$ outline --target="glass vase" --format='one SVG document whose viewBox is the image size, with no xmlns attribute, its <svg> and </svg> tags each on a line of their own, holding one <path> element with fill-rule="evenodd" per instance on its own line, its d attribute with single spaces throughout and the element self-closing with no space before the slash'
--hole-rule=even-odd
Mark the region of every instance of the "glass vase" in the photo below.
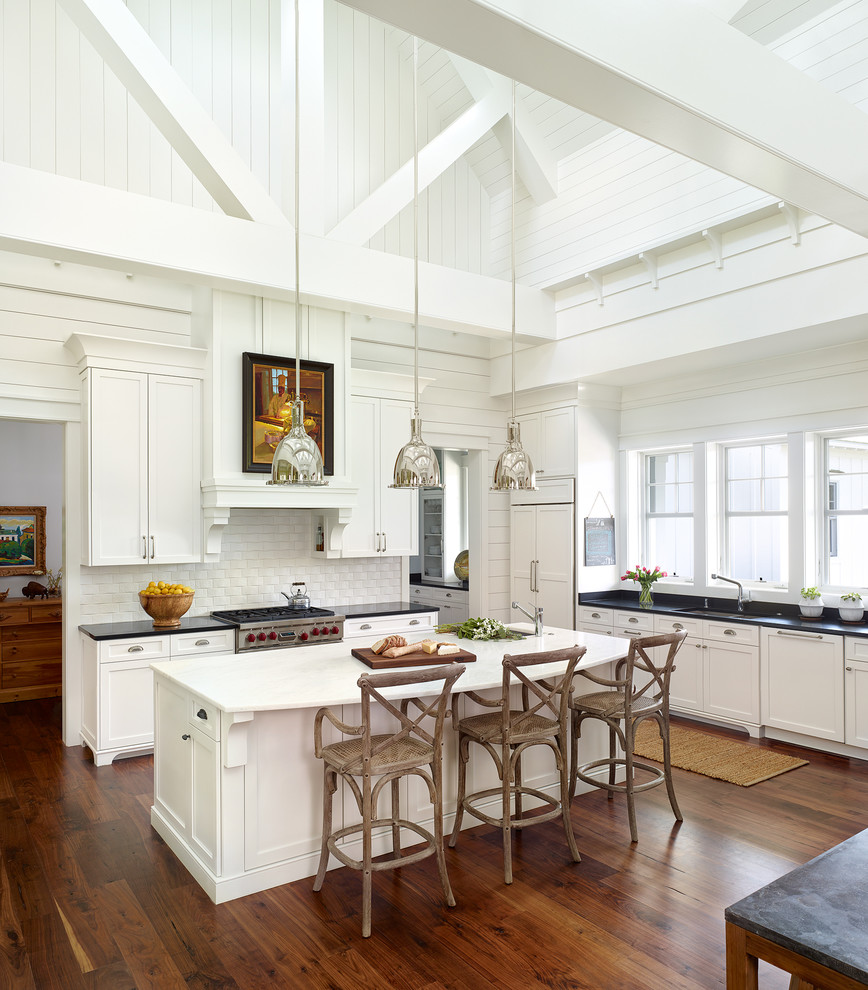
<svg viewBox="0 0 868 990">
<path fill-rule="evenodd" d="M 653 604 L 652 589 L 650 585 L 640 586 L 639 599 L 639 605 L 643 608 L 651 608 Z"/>
</svg>

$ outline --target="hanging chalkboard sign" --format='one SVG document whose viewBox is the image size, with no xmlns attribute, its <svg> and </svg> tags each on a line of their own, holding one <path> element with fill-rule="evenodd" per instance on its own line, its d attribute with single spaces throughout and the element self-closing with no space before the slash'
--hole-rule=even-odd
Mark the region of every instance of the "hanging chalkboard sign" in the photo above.
<svg viewBox="0 0 868 990">
<path fill-rule="evenodd" d="M 595 566 L 612 565 L 616 563 L 615 550 L 615 534 L 614 517 L 589 517 L 584 519 L 584 527 L 585 547 L 584 558 L 585 566 Z"/>
</svg>

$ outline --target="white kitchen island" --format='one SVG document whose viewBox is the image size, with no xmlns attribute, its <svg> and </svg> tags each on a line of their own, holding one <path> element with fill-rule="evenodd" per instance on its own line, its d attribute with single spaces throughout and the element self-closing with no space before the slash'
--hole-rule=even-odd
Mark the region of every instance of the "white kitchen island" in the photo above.
<svg viewBox="0 0 868 990">
<path fill-rule="evenodd" d="M 250 655 L 226 654 L 205 658 L 154 663 L 155 723 L 153 826 L 216 904 L 316 874 L 322 827 L 322 764 L 313 754 L 313 722 L 321 705 L 339 709 L 344 722 L 359 724 L 359 676 L 371 669 L 351 656 L 349 643 L 333 643 Z M 437 640 L 458 642 L 477 656 L 456 684 L 456 692 L 498 689 L 502 680 L 502 655 L 540 652 L 579 644 L 588 646 L 579 670 L 608 663 L 626 654 L 629 639 L 549 628 L 543 636 L 516 641 L 476 642 L 440 635 Z M 402 809 L 407 817 L 430 827 L 434 813 L 425 788 L 414 778 L 402 781 Z M 449 832 L 454 815 L 457 786 L 456 734 L 447 728 L 444 756 L 445 828 Z M 524 783 L 554 793 L 557 777 L 550 753 L 526 756 Z M 468 790 L 497 786 L 490 760 L 470 761 Z M 360 817 L 350 794 L 335 798 L 334 826 L 349 825 Z M 583 762 L 603 755 L 604 736 L 581 738 Z M 537 671 L 540 678 L 554 672 L 546 665 Z M 458 713 L 471 703 L 459 696 Z M 401 697 L 407 690 L 393 689 L 392 697 Z M 467 828 L 479 823 L 466 816 Z M 431 694 L 438 686 L 422 685 Z"/>
</svg>

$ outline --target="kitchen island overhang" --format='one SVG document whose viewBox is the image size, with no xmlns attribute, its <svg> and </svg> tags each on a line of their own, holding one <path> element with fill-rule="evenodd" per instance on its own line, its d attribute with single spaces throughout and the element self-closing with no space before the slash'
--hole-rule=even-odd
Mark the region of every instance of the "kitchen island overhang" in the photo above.
<svg viewBox="0 0 868 990">
<path fill-rule="evenodd" d="M 358 724 L 359 676 L 370 669 L 351 656 L 348 643 L 270 651 L 250 658 L 227 654 L 202 659 L 153 663 L 155 703 L 154 800 L 151 823 L 215 904 L 316 874 L 321 842 L 322 764 L 313 754 L 313 722 L 319 707 L 343 707 L 343 721 Z M 461 691 L 499 692 L 504 654 L 536 653 L 578 645 L 588 647 L 577 670 L 603 665 L 626 655 L 630 640 L 550 627 L 543 636 L 514 641 L 476 642 L 440 635 L 437 639 L 459 643 L 477 655 L 458 683 L 457 706 L 471 705 Z M 445 826 L 451 828 L 457 791 L 457 741 L 452 731 L 447 731 L 444 756 Z M 402 806 L 410 818 L 429 825 L 434 815 L 426 791 L 410 780 L 402 790 Z M 552 760 L 541 759 L 528 763 L 527 776 L 540 789 L 554 794 L 558 779 Z M 355 807 L 349 799 L 343 803 L 344 825 L 355 821 Z M 606 741 L 582 738 L 583 751 L 589 756 Z M 487 786 L 489 768 L 482 768 L 472 783 L 475 790 Z M 557 665 L 544 665 L 537 673 L 541 679 L 554 673 Z M 396 687 L 389 695 L 397 700 L 408 692 Z M 384 852 L 388 835 L 379 837 Z"/>
</svg>

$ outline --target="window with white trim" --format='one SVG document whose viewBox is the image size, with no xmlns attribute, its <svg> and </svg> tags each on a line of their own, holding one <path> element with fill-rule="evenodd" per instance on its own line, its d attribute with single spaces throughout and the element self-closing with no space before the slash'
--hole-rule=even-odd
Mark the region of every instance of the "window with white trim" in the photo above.
<svg viewBox="0 0 868 990">
<path fill-rule="evenodd" d="M 868 567 L 865 562 L 864 548 L 868 543 L 868 435 L 859 433 L 847 436 L 827 437 L 824 442 L 824 473 L 826 497 L 824 508 L 824 554 L 825 564 L 824 585 L 863 589 L 868 583 Z"/>
<path fill-rule="evenodd" d="M 644 454 L 644 486 L 645 500 L 643 543 L 643 560 L 651 567 L 657 565 L 671 577 L 692 581 L 694 558 L 694 498 L 693 451 L 681 449 Z"/>
<path fill-rule="evenodd" d="M 722 545 L 724 558 L 721 562 L 722 573 L 741 581 L 759 581 L 779 584 L 788 582 L 788 449 L 786 441 L 726 445 L 722 447 L 723 497 L 724 501 Z"/>
</svg>

